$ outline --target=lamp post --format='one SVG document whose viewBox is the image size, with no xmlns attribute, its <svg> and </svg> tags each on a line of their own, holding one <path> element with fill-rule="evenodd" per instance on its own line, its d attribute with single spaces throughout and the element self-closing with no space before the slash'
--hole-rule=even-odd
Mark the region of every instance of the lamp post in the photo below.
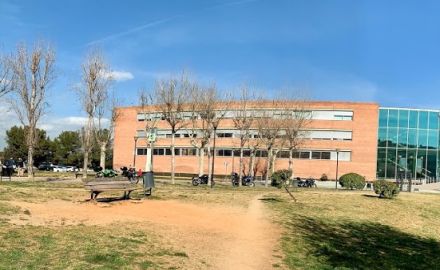
<svg viewBox="0 0 440 270">
<path fill-rule="evenodd" d="M 136 136 L 134 136 L 134 145 L 133 160 L 133 167 L 136 168 L 136 159 L 137 143 L 138 137 Z"/>
<path fill-rule="evenodd" d="M 337 158 L 336 161 L 336 176 L 335 185 L 335 189 L 338 189 L 338 175 L 339 159 L 339 153 L 340 149 L 337 148 L 336 151 Z"/>
<path fill-rule="evenodd" d="M 217 125 L 214 125 L 213 127 L 214 131 L 213 146 L 212 164 L 211 179 L 211 189 L 214 185 L 214 171 L 215 165 L 216 147 L 216 135 Z"/>
</svg>

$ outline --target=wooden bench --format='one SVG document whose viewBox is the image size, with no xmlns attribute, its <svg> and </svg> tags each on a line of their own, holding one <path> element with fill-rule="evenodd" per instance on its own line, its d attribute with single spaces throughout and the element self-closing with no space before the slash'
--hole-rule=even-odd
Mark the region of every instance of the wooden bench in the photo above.
<svg viewBox="0 0 440 270">
<path fill-rule="evenodd" d="M 139 187 L 135 184 L 131 183 L 127 181 L 95 181 L 93 182 L 88 182 L 84 184 L 85 189 L 90 190 L 91 194 L 91 200 L 96 200 L 97 196 L 101 193 L 105 191 L 124 191 L 123 199 L 130 199 L 130 193 L 135 190 L 139 189 Z"/>
</svg>

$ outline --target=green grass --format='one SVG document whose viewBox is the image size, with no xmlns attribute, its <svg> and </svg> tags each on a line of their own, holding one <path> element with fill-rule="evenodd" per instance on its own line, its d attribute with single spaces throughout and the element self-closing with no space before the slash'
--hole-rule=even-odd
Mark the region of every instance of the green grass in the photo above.
<svg viewBox="0 0 440 270">
<path fill-rule="evenodd" d="M 172 262 L 157 253 L 161 253 L 181 258 L 177 260 L 184 260 L 189 257 L 184 253 L 168 248 L 161 241 L 160 237 L 156 236 L 150 232 L 135 229 L 135 225 L 127 226 L 123 224 L 115 224 L 111 226 L 77 226 L 46 228 L 38 226 L 8 227 L 0 227 L 0 239 L 2 243 L 0 247 L 0 269 L 132 269 L 146 269 L 157 268 L 162 269 L 174 266 L 175 258 Z"/>
<path fill-rule="evenodd" d="M 233 188 L 228 185 L 218 185 L 213 189 L 205 186 L 193 187 L 189 184 L 180 183 L 175 185 L 158 183 L 153 195 L 147 198 L 154 200 L 176 200 L 195 203 L 202 205 L 210 204 L 246 207 L 254 196 L 263 196 L 262 202 L 268 206 L 270 218 L 284 229 L 280 244 L 283 255 L 283 264 L 275 263 L 272 268 L 307 269 L 440 269 L 440 195 L 434 194 L 401 193 L 395 200 L 379 199 L 371 192 L 300 189 L 293 194 L 299 199 L 297 203 L 292 202 L 283 190 L 259 188 Z M 181 247 L 173 246 L 164 235 L 157 235 L 140 224 L 115 224 L 103 226 L 64 226 L 54 227 L 32 226 L 15 226 L 0 218 L 0 269 L 180 269 L 186 262 L 197 260 Z M 36 181 L 32 182 L 4 182 L 0 184 L 0 217 L 16 214 L 33 215 L 25 210 L 12 206 L 11 201 L 41 202 L 54 199 L 59 199 L 80 202 L 90 198 L 80 183 Z M 102 197 L 120 196 L 120 193 L 102 193 Z M 132 194 L 134 199 L 144 199 L 142 192 Z"/>
<path fill-rule="evenodd" d="M 440 263 L 440 228 L 440 217 L 438 213 L 440 206 L 440 195 L 410 194 L 402 194 L 395 200 L 379 199 L 371 194 L 360 192 L 338 191 L 315 191 L 309 190 L 296 193 L 299 203 L 292 203 L 285 195 L 265 197 L 264 202 L 270 206 L 276 214 L 274 218 L 283 226 L 285 231 L 281 241 L 281 245 L 285 256 L 284 262 L 291 269 L 440 269 Z"/>
</svg>

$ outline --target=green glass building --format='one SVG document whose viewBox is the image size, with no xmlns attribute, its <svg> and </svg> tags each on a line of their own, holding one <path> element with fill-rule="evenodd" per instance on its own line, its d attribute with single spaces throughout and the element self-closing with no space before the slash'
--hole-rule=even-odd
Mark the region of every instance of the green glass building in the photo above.
<svg viewBox="0 0 440 270">
<path fill-rule="evenodd" d="M 377 169 L 377 179 L 418 179 L 432 181 L 438 181 L 440 170 L 439 153 L 440 111 L 434 110 L 427 110 L 396 108 L 389 108 L 381 107 L 379 111 L 378 148 Z"/>
</svg>

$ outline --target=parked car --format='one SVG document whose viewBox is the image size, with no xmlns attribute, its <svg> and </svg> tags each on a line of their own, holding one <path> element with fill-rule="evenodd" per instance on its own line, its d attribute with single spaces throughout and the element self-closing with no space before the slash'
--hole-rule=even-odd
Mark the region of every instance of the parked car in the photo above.
<svg viewBox="0 0 440 270">
<path fill-rule="evenodd" d="M 15 161 L 16 160 L 10 159 L 6 160 L 5 159 L 3 166 L 8 168 L 12 168 L 15 172 L 16 167 L 17 169 L 17 165 Z"/>
<path fill-rule="evenodd" d="M 67 167 L 63 165 L 56 165 L 53 167 L 53 171 L 56 172 L 67 172 Z"/>
<path fill-rule="evenodd" d="M 75 172 L 80 170 L 75 166 L 66 166 L 66 171 L 69 172 Z"/>
<path fill-rule="evenodd" d="M 53 169 L 54 165 L 52 163 L 46 162 L 42 162 L 38 167 L 39 170 L 49 171 Z"/>
</svg>

